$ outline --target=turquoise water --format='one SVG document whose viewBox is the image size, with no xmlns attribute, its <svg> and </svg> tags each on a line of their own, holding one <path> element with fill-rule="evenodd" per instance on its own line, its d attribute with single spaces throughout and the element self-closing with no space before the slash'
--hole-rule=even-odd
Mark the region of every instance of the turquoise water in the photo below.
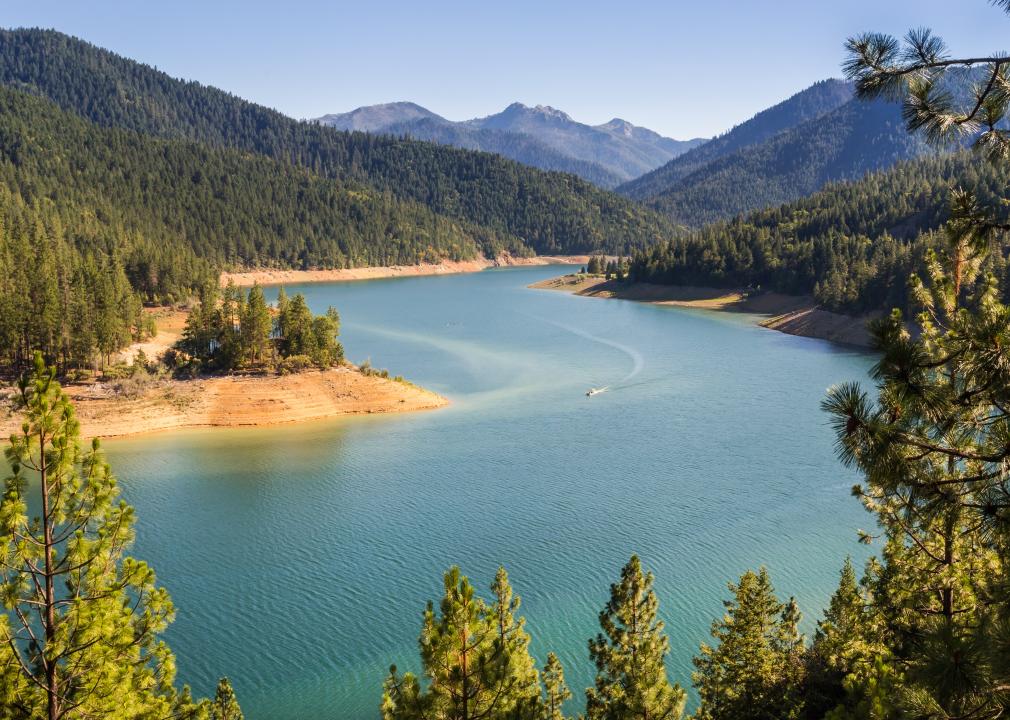
<svg viewBox="0 0 1010 720">
<path fill-rule="evenodd" d="M 209 695 L 219 675 L 231 677 L 249 719 L 375 718 L 387 666 L 418 670 L 416 639 L 425 602 L 438 596 L 442 571 L 455 562 L 485 591 L 499 563 L 506 565 L 522 603 L 540 664 L 550 649 L 559 654 L 576 698 L 569 709 L 574 714 L 593 675 L 586 644 L 621 565 L 635 552 L 654 574 L 671 645 L 671 676 L 689 684 L 690 659 L 720 611 L 726 582 L 764 562 L 781 596 L 799 598 L 809 631 L 832 590 L 845 554 L 861 554 L 854 531 L 870 521 L 848 491 L 855 478 L 834 460 L 831 435 L 817 404 L 831 383 L 864 377 L 872 359 L 825 343 L 759 329 L 751 317 L 582 298 L 524 287 L 559 270 L 540 267 L 451 276 L 297 287 L 318 312 L 331 303 L 341 311 L 348 358 L 388 368 L 453 399 L 452 407 L 432 412 L 245 430 L 189 431 L 108 442 L 106 448 L 139 519 L 136 554 L 150 561 L 178 607 L 178 618 L 166 636 L 178 659 L 180 680 Z M 601 385 L 608 391 L 588 399 L 584 391 Z"/>
</svg>

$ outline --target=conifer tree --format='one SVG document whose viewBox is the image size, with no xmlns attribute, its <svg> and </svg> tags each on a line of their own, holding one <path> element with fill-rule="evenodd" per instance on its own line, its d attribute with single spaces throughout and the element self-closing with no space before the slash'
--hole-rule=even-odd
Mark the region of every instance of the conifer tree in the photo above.
<svg viewBox="0 0 1010 720">
<path fill-rule="evenodd" d="M 279 318 L 280 329 L 285 356 L 305 355 L 311 357 L 317 350 L 317 337 L 313 327 L 313 317 L 303 295 L 298 293 L 285 303 L 285 307 Z"/>
<path fill-rule="evenodd" d="M 211 720 L 244 720 L 242 712 L 232 687 L 228 678 L 221 678 L 218 684 L 215 697 L 211 704 Z"/>
<path fill-rule="evenodd" d="M 86 452 L 79 447 L 79 431 L 73 408 L 54 377 L 55 369 L 46 367 L 40 354 L 36 354 L 33 372 L 18 383 L 18 399 L 25 421 L 5 453 L 11 468 L 0 505 L 0 587 L 5 615 L 0 617 L 0 696 L 16 717 L 54 720 L 96 718 L 177 718 L 199 710 L 184 693 L 180 698 L 173 688 L 174 662 L 171 652 L 159 637 L 174 615 L 169 595 L 155 584 L 154 572 L 144 563 L 124 555 L 133 540 L 133 509 L 117 499 L 118 488 L 96 440 Z M 38 492 L 39 515 L 30 517 L 28 501 L 30 492 Z"/>
<path fill-rule="evenodd" d="M 538 714 L 540 695 L 539 679 L 535 664 L 529 650 L 530 639 L 524 628 L 526 619 L 516 615 L 522 601 L 514 594 L 504 567 L 499 567 L 491 587 L 493 600 L 491 612 L 497 631 L 495 652 L 501 655 L 502 678 L 498 684 L 503 687 L 503 707 L 509 707 L 508 716 L 519 718 L 533 718 Z"/>
<path fill-rule="evenodd" d="M 552 652 L 548 654 L 546 663 L 542 671 L 543 688 L 542 715 L 542 720 L 567 720 L 563 712 L 563 705 L 573 696 L 565 682 L 562 665 L 556 655 Z"/>
<path fill-rule="evenodd" d="M 901 673 L 884 672 L 899 716 L 985 720 L 1004 716 L 1010 705 L 1010 602 L 1005 563 L 1010 542 L 1010 506 L 1006 470 L 1010 454 L 1010 415 L 1008 411 L 1010 310 L 1000 299 L 999 275 L 991 270 L 1002 254 L 990 251 L 1010 226 L 999 220 L 998 208 L 985 208 L 974 187 L 954 189 L 944 234 L 926 256 L 925 281 L 916 274 L 910 284 L 921 334 L 913 338 L 899 311 L 871 326 L 874 340 L 883 357 L 871 372 L 877 385 L 875 400 L 853 383 L 833 387 L 823 403 L 835 427 L 840 459 L 861 471 L 866 481 L 853 490 L 875 518 L 885 542 L 880 562 L 867 573 L 872 613 Z M 910 31 L 903 44 L 887 34 L 870 33 L 850 39 L 847 69 L 861 97 L 904 98 L 907 126 L 936 144 L 971 141 L 984 158 L 1004 166 L 1010 158 L 1010 135 L 1006 127 L 1010 93 L 1010 59 L 1004 54 L 955 60 L 931 30 Z M 881 683 L 876 678 L 863 689 L 864 705 L 880 697 Z M 1010 13 L 1010 3 L 1000 0 L 995 3 Z"/>
<path fill-rule="evenodd" d="M 681 717 L 687 694 L 677 685 L 669 682 L 665 659 L 669 651 L 669 642 L 663 631 L 663 623 L 657 617 L 658 601 L 652 588 L 654 579 L 651 573 L 643 574 L 639 557 L 633 556 L 621 571 L 621 582 L 611 585 L 611 598 L 599 617 L 602 632 L 589 642 L 590 655 L 597 668 L 595 686 L 586 690 L 588 720 L 675 720 Z"/>
<path fill-rule="evenodd" d="M 800 717 L 802 707 L 801 688 L 797 653 L 802 651 L 802 639 L 797 632 L 798 610 L 794 601 L 784 605 L 776 598 L 768 573 L 763 567 L 758 573 L 747 571 L 737 584 L 728 585 L 733 598 L 724 602 L 727 611 L 723 618 L 713 623 L 711 632 L 715 645 L 702 644 L 700 656 L 693 660 L 697 669 L 693 677 L 701 702 L 695 718 L 699 720 L 768 720 Z"/>
<path fill-rule="evenodd" d="M 818 622 L 817 630 L 814 637 L 813 650 L 823 661 L 826 667 L 843 677 L 852 671 L 855 657 L 866 651 L 865 637 L 868 629 L 869 618 L 866 613 L 863 595 L 859 587 L 851 558 L 847 557 L 840 573 L 839 585 L 831 598 L 822 620 Z"/>
<path fill-rule="evenodd" d="M 394 665 L 385 683 L 381 711 L 384 720 L 534 720 L 540 718 L 539 690 L 535 668 L 527 650 L 528 638 L 522 628 L 523 620 L 512 615 L 518 606 L 504 571 L 499 571 L 493 586 L 495 601 L 489 605 L 475 595 L 474 588 L 456 566 L 444 575 L 444 594 L 437 613 L 431 602 L 426 609 L 419 643 L 426 686 L 412 673 L 399 675 Z"/>
<path fill-rule="evenodd" d="M 268 359 L 269 351 L 270 337 L 273 321 L 265 301 L 262 289 L 258 284 L 254 284 L 247 296 L 244 312 L 241 319 L 241 334 L 242 348 L 245 362 L 256 365 Z"/>
</svg>

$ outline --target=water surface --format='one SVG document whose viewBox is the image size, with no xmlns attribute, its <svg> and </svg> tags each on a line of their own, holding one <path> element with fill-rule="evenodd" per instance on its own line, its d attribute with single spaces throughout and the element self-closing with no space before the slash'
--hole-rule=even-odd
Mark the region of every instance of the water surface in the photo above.
<svg viewBox="0 0 1010 720">
<path fill-rule="evenodd" d="M 417 638 L 425 602 L 438 597 L 443 570 L 455 563 L 485 592 L 499 564 L 505 564 L 522 601 L 538 663 L 557 651 L 576 699 L 568 711 L 581 710 L 582 689 L 593 682 L 586 640 L 597 632 L 597 616 L 630 553 L 638 553 L 655 577 L 671 647 L 671 675 L 689 684 L 691 658 L 721 610 L 727 583 L 749 568 L 767 564 L 781 597 L 798 597 L 810 632 L 848 552 L 862 557 L 854 532 L 870 521 L 848 491 L 855 478 L 834 460 L 831 434 L 817 406 L 827 387 L 838 381 L 864 378 L 872 359 L 858 353 L 757 328 L 752 317 L 583 298 L 525 287 L 559 270 L 542 267 L 449 276 L 287 287 L 304 293 L 317 313 L 334 304 L 343 316 L 343 341 L 350 359 L 384 367 L 451 398 L 453 406 L 439 411 L 246 430 L 188 431 L 107 442 L 110 459 L 139 518 L 136 554 L 150 561 L 179 608 L 166 638 L 177 655 L 180 680 L 209 695 L 220 675 L 231 677 L 248 719 L 377 718 L 383 678 L 390 664 L 418 671 Z M 603 385 L 608 391 L 588 399 L 585 390 Z"/>
</svg>

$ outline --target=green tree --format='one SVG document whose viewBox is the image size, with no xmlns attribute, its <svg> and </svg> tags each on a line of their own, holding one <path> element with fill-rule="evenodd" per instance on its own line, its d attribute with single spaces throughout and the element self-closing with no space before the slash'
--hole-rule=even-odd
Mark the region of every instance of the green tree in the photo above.
<svg viewBox="0 0 1010 720">
<path fill-rule="evenodd" d="M 541 720 L 566 720 L 563 710 L 564 703 L 571 698 L 572 694 L 565 682 L 563 668 L 557 656 L 552 652 L 548 654 L 546 663 L 542 671 L 543 692 Z"/>
<path fill-rule="evenodd" d="M 318 347 L 317 336 L 313 323 L 314 318 L 302 294 L 298 293 L 285 303 L 286 307 L 279 317 L 279 327 L 284 356 L 305 355 L 311 357 L 315 355 Z"/>
<path fill-rule="evenodd" d="M 217 687 L 215 697 L 211 704 L 211 720 L 243 720 L 243 715 L 233 689 L 228 678 L 221 678 Z"/>
<path fill-rule="evenodd" d="M 728 585 L 733 598 L 724 602 L 727 611 L 723 618 L 713 623 L 711 632 L 715 645 L 702 644 L 700 654 L 694 661 L 696 668 L 693 679 L 701 700 L 696 716 L 697 720 L 775 720 L 799 717 L 802 710 L 801 683 L 802 662 L 798 654 L 802 652 L 802 639 L 797 630 L 799 612 L 794 600 L 784 605 L 777 600 L 767 570 L 763 568 L 759 572 L 747 571 L 737 584 Z"/>
<path fill-rule="evenodd" d="M 621 571 L 621 582 L 611 585 L 610 599 L 599 617 L 602 632 L 589 642 L 590 656 L 597 668 L 595 686 L 586 690 L 587 717 L 591 720 L 672 720 L 681 717 L 687 694 L 677 685 L 669 682 L 665 659 L 669 651 L 669 642 L 663 631 L 663 623 L 657 617 L 658 601 L 652 588 L 654 579 L 651 573 L 643 574 L 639 557 L 633 556 Z"/>
<path fill-rule="evenodd" d="M 71 404 L 54 378 L 55 370 L 45 366 L 40 353 L 36 354 L 33 372 L 20 380 L 17 397 L 25 419 L 5 453 L 11 468 L 0 507 L 0 586 L 5 614 L 0 617 L 0 695 L 16 717 L 54 720 L 96 718 L 164 718 L 184 715 L 199 709 L 173 689 L 174 661 L 171 652 L 159 636 L 174 616 L 168 593 L 156 586 L 154 572 L 144 563 L 124 555 L 133 540 L 133 509 L 117 499 L 118 487 L 96 439 L 87 452 L 80 449 L 78 424 Z M 30 492 L 37 492 L 38 516 L 29 515 Z"/>
<path fill-rule="evenodd" d="M 900 311 L 873 325 L 873 338 L 883 357 L 872 371 L 877 386 L 875 401 L 854 382 L 832 388 L 823 406 L 833 417 L 840 458 L 863 473 L 866 482 L 854 490 L 875 517 L 885 542 L 880 563 L 867 575 L 873 615 L 893 656 L 862 690 L 862 705 L 873 704 L 890 685 L 894 714 L 928 718 L 997 718 L 1010 708 L 1010 596 L 1005 579 L 1010 517 L 1004 467 L 1010 456 L 1010 417 L 1005 399 L 1010 382 L 1005 348 L 1010 332 L 1010 310 L 1001 302 L 992 246 L 1009 227 L 980 202 L 975 188 L 952 191 L 949 218 L 941 242 L 926 254 L 926 280 L 914 275 L 910 287 L 918 309 L 919 337 L 909 334 Z M 922 132 L 934 143 L 970 138 L 986 158 L 1004 165 L 1009 158 L 1006 125 L 1010 62 L 1004 55 L 962 60 L 950 58 L 942 41 L 926 29 L 908 34 L 904 47 L 893 37 L 870 33 L 850 40 L 848 71 L 862 97 L 905 96 L 909 130 Z"/>
<path fill-rule="evenodd" d="M 477 597 L 469 580 L 454 566 L 444 576 L 444 594 L 437 613 L 431 602 L 425 612 L 419 644 L 425 685 L 412 673 L 399 675 L 394 665 L 385 683 L 381 709 L 383 720 L 534 720 L 540 717 L 539 688 L 536 670 L 527 650 L 528 638 L 523 629 L 523 619 L 513 616 L 520 603 L 513 594 L 504 570 L 500 570 L 492 587 L 496 599 L 490 605 Z"/>
<path fill-rule="evenodd" d="M 241 321 L 241 339 L 243 355 L 246 362 L 253 364 L 263 363 L 269 357 L 270 337 L 273 325 L 273 320 L 264 298 L 262 289 L 257 283 L 249 291 Z"/>
</svg>

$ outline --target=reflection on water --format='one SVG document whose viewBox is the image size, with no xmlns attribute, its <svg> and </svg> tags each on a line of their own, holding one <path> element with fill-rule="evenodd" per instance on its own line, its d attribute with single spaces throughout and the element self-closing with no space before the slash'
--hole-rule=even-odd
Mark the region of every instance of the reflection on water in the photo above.
<svg viewBox="0 0 1010 720">
<path fill-rule="evenodd" d="M 868 520 L 847 491 L 854 478 L 833 459 L 831 435 L 817 407 L 825 388 L 837 381 L 864 378 L 871 360 L 856 353 L 756 328 L 749 317 L 566 296 L 524 287 L 557 271 L 541 267 L 452 276 L 297 287 L 317 312 L 332 304 L 342 313 L 346 353 L 449 396 L 454 403 L 442 411 L 255 429 L 182 432 L 108 442 L 109 457 L 138 516 L 137 555 L 151 561 L 180 611 L 167 639 L 178 656 L 180 680 L 208 695 L 220 674 L 231 676 L 249 719 L 375 718 L 386 668 L 418 669 L 416 641 L 425 602 L 438 596 L 442 571 L 455 562 L 485 591 L 499 563 L 506 565 L 522 599 L 538 662 L 555 649 L 578 700 L 593 677 L 586 646 L 612 582 L 632 551 L 653 571 L 670 640 L 673 679 L 689 683 L 690 659 L 721 607 L 726 583 L 747 568 L 767 564 L 782 595 L 797 595 L 809 628 L 834 586 L 845 554 L 861 554 L 854 532 Z M 586 399 L 586 389 L 610 384 L 609 392 Z"/>
</svg>

